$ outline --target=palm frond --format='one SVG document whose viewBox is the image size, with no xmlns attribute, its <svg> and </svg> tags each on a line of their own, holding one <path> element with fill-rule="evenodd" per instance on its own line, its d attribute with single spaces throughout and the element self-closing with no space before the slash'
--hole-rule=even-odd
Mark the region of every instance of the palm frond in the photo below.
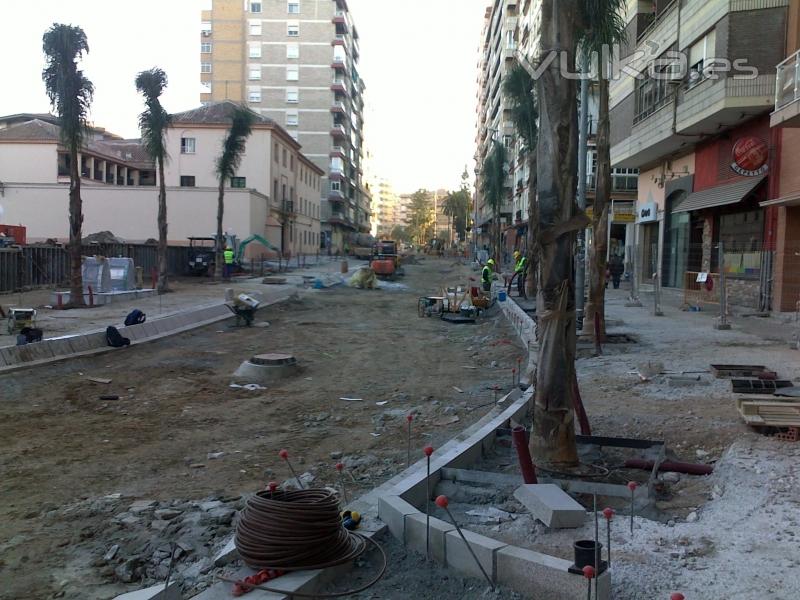
<svg viewBox="0 0 800 600">
<path fill-rule="evenodd" d="M 256 120 L 256 114 L 244 105 L 238 105 L 233 109 L 231 126 L 223 143 L 223 150 L 216 163 L 216 171 L 219 178 L 223 180 L 233 177 L 240 165 L 242 156 L 245 151 L 247 139 L 251 133 L 252 127 Z"/>
<path fill-rule="evenodd" d="M 483 175 L 482 182 L 482 192 L 487 203 L 494 208 L 498 207 L 503 203 L 505 181 L 506 177 L 505 166 L 507 159 L 507 153 L 504 144 L 499 142 L 495 141 L 492 150 L 483 163 L 482 171 Z"/>
<path fill-rule="evenodd" d="M 581 15 L 585 28 L 579 31 L 578 43 L 590 52 L 602 53 L 603 46 L 610 46 L 625 41 L 625 15 L 627 0 L 583 0 L 580 4 Z"/>
<path fill-rule="evenodd" d="M 171 121 L 171 117 L 161 104 L 160 97 L 167 85 L 167 77 L 164 71 L 158 67 L 139 73 L 135 80 L 136 89 L 144 96 L 146 108 L 139 116 L 139 124 L 143 145 L 148 154 L 153 160 L 166 162 L 168 158 L 165 139 L 167 129 Z"/>
<path fill-rule="evenodd" d="M 503 89 L 511 105 L 511 119 L 517 132 L 521 137 L 527 149 L 531 150 L 536 147 L 538 131 L 537 125 L 538 115 L 538 108 L 535 93 L 535 82 L 528 72 L 521 65 L 517 64 L 504 76 Z"/>
<path fill-rule="evenodd" d="M 94 91 L 93 84 L 78 67 L 77 63 L 89 49 L 88 42 L 84 31 L 77 26 L 54 23 L 43 35 L 42 46 L 45 57 L 45 67 L 42 73 L 42 78 L 52 107 L 59 117 L 62 141 L 70 150 L 76 150 L 80 147 L 86 128 L 89 109 Z"/>
</svg>

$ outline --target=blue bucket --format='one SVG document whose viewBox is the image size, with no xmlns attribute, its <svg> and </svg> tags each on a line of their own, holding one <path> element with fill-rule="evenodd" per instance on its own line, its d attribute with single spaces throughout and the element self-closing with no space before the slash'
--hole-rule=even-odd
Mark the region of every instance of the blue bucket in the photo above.
<svg viewBox="0 0 800 600">
<path fill-rule="evenodd" d="M 507 296 L 506 291 L 504 291 L 502 290 L 498 292 L 498 300 L 501 302 L 505 302 L 507 298 Z"/>
</svg>

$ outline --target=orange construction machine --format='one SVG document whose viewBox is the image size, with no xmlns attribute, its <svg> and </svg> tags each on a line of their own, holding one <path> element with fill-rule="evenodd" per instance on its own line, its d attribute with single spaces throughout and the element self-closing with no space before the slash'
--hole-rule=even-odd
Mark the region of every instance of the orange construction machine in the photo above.
<svg viewBox="0 0 800 600">
<path fill-rule="evenodd" d="M 400 259 L 397 250 L 397 242 L 384 240 L 378 242 L 374 245 L 372 259 L 370 263 L 370 267 L 378 277 L 393 279 L 400 273 Z"/>
</svg>

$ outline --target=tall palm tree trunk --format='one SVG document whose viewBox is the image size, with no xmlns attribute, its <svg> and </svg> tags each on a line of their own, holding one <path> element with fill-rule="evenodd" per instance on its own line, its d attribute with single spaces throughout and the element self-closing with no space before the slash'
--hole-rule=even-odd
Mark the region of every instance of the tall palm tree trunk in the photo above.
<svg viewBox="0 0 800 600">
<path fill-rule="evenodd" d="M 69 152 L 70 158 L 69 221 L 70 226 L 69 241 L 70 271 L 70 299 L 69 304 L 74 307 L 85 307 L 83 293 L 82 270 L 82 242 L 81 235 L 83 219 L 82 210 L 82 200 L 80 192 L 80 166 L 78 162 L 78 152 L 76 147 L 72 147 Z"/>
<path fill-rule="evenodd" d="M 539 254 L 537 250 L 538 238 L 538 204 L 536 199 L 537 181 L 536 171 L 537 167 L 536 154 L 536 149 L 533 148 L 528 150 L 529 171 L 528 192 L 529 196 L 528 205 L 528 235 L 527 246 L 528 272 L 526 282 L 526 294 L 528 298 L 535 298 L 538 290 L 539 262 L 538 258 Z"/>
<path fill-rule="evenodd" d="M 609 104 L 609 84 L 602 71 L 599 78 L 599 116 L 598 120 L 596 190 L 593 208 L 592 222 L 593 242 L 590 247 L 588 259 L 589 273 L 589 296 L 585 311 L 583 332 L 592 335 L 597 331 L 602 339 L 605 335 L 605 294 L 608 244 L 608 214 L 611 189 L 610 148 Z M 594 325 L 597 318 L 598 324 Z"/>
<path fill-rule="evenodd" d="M 554 60 L 537 81 L 538 96 L 540 107 L 540 130 L 537 161 L 538 172 L 537 181 L 539 205 L 540 277 L 537 299 L 539 343 L 534 410 L 534 425 L 530 448 L 537 462 L 546 465 L 569 467 L 578 464 L 575 436 L 574 409 L 575 329 L 574 249 L 577 229 L 586 225 L 586 219 L 576 218 L 573 213 L 575 198 L 577 170 L 577 90 L 575 81 L 562 76 L 559 71 L 559 60 Z M 567 53 L 569 65 L 574 69 L 576 45 L 575 27 L 579 17 L 577 0 L 542 0 L 540 55 L 544 58 L 554 49 Z"/>
<path fill-rule="evenodd" d="M 158 246 L 158 269 L 159 273 L 158 284 L 158 293 L 163 294 L 169 291 L 168 281 L 167 252 L 167 240 L 168 232 L 167 217 L 166 188 L 164 174 L 164 162 L 161 158 L 158 162 L 160 185 L 159 191 L 158 212 L 157 218 L 159 235 Z"/>
<path fill-rule="evenodd" d="M 218 188 L 218 203 L 217 220 L 215 264 L 214 278 L 217 282 L 222 278 L 224 258 L 223 253 L 224 248 L 223 233 L 224 198 L 224 178 L 221 176 Z"/>
</svg>

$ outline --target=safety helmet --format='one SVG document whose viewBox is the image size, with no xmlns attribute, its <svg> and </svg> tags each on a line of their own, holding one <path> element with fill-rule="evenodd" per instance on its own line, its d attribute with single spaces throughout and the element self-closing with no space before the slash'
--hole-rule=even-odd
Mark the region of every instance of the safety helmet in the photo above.
<svg viewBox="0 0 800 600">
<path fill-rule="evenodd" d="M 521 253 L 517 250 L 515 250 L 513 254 L 513 255 L 515 258 L 519 258 L 521 255 Z"/>
<path fill-rule="evenodd" d="M 489 265 L 493 266 L 495 265 L 495 261 L 494 260 L 490 258 L 487 262 L 486 264 Z"/>
</svg>

